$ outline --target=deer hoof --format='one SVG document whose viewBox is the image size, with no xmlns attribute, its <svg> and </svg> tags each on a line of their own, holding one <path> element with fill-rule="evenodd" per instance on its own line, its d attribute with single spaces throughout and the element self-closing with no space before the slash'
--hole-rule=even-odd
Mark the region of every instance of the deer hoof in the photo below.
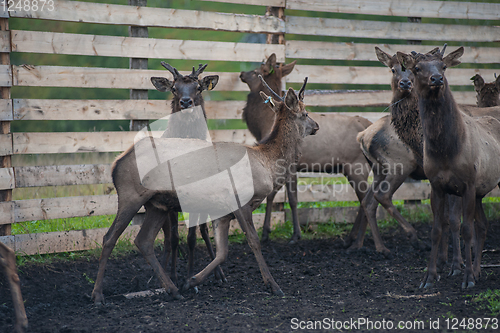
<svg viewBox="0 0 500 333">
<path fill-rule="evenodd" d="M 101 306 L 105 304 L 105 300 L 103 294 L 94 294 L 93 292 L 91 299 L 95 300 L 94 301 L 94 305 L 97 306 Z"/>
<path fill-rule="evenodd" d="M 453 267 L 450 271 L 449 276 L 456 276 L 461 274 L 461 270 L 458 268 L 454 268 L 453 270 Z"/>
<path fill-rule="evenodd" d="M 471 281 L 467 282 L 468 283 L 464 282 L 462 283 L 462 287 L 460 288 L 464 289 L 471 288 L 475 286 L 475 283 L 472 281 Z"/>
<path fill-rule="evenodd" d="M 174 294 L 171 296 L 175 299 L 173 300 L 181 300 L 185 298 L 180 294 L 178 293 Z"/>
</svg>

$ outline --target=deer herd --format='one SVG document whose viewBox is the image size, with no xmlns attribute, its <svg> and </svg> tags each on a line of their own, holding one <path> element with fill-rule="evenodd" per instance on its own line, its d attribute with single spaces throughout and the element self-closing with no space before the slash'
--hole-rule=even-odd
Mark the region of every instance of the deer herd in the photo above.
<svg viewBox="0 0 500 333">
<path fill-rule="evenodd" d="M 488 226 L 481 199 L 500 183 L 500 109 L 499 104 L 500 78 L 489 84 L 478 74 L 472 78 L 477 95 L 477 107 L 457 105 L 447 82 L 445 69 L 458 65 L 465 49 L 461 47 L 445 56 L 446 44 L 443 49 L 436 48 L 424 54 L 415 52 L 390 55 L 376 47 L 375 51 L 379 61 L 392 70 L 390 114 L 373 123 L 363 117 L 338 115 L 324 116 L 307 112 L 304 100 L 307 77 L 298 93 L 291 88 L 282 94 L 282 78 L 294 71 L 295 62 L 278 65 L 274 53 L 257 69 L 241 73 L 240 78 L 250 89 L 242 117 L 257 142 L 254 146 L 222 142 L 211 143 L 202 128 L 206 121 L 202 91 L 214 89 L 219 79 L 217 75 L 200 77 L 206 66 L 201 66 L 188 75 L 181 75 L 178 70 L 162 61 L 163 66 L 173 74 L 173 80 L 155 76 L 150 79 L 157 90 L 172 93 L 171 114 L 182 112 L 183 116 L 169 122 L 168 127 L 160 138 L 146 137 L 138 141 L 116 159 L 112 167 L 112 179 L 118 195 L 118 209 L 115 220 L 104 237 L 92 298 L 96 305 L 104 303 L 103 282 L 107 261 L 119 237 L 142 206 L 146 210 L 145 218 L 134 243 L 153 269 L 162 286 L 174 299 L 183 299 L 180 291 L 195 288 L 213 272 L 217 280 L 226 281 L 220 266 L 228 256 L 228 232 L 231 219 L 237 219 L 257 260 L 264 282 L 274 295 L 282 296 L 283 292 L 273 278 L 261 252 L 261 243 L 269 240 L 271 209 L 275 194 L 285 185 L 290 204 L 294 229 L 290 243 L 298 242 L 301 234 L 297 210 L 297 171 L 344 173 L 361 203 L 353 228 L 344 243 L 349 251 L 362 248 L 366 227 L 370 226 L 377 251 L 389 256 L 390 251 L 384 246 L 377 227 L 376 210 L 379 203 L 398 221 L 414 247 L 426 249 L 426 245 L 419 241 L 416 231 L 405 219 L 392 203 L 393 194 L 407 178 L 428 179 L 431 185 L 431 207 L 434 218 L 431 234 L 431 251 L 427 270 L 420 286 L 426 289 L 435 283 L 448 260 L 448 239 L 451 232 L 453 253 L 449 274 L 460 274 L 464 265 L 463 289 L 473 287 L 480 277 L 481 257 Z M 197 202 L 203 208 L 190 210 L 190 219 L 201 219 L 188 230 L 188 280 L 178 285 L 176 265 L 178 242 L 178 213 L 183 211 L 181 201 Z M 21 332 L 27 325 L 13 253 L 0 242 L 0 265 L 4 268 L 11 287 L 16 315 L 16 329 Z M 206 191 L 181 191 L 183 183 L 172 172 L 179 169 L 183 177 L 197 179 L 208 178 L 219 172 L 229 177 L 231 186 L 211 195 Z M 193 274 L 194 249 L 196 241 L 196 225 L 198 225 L 212 260 L 200 273 Z M 157 165 L 142 178 L 140 164 L 152 164 L 143 147 L 152 144 L 160 152 L 176 158 Z M 267 205 L 261 242 L 253 223 L 252 213 L 266 199 Z M 154 241 L 161 228 L 164 233 L 164 252 L 159 261 L 154 252 Z M 212 222 L 216 250 L 214 255 L 205 220 L 216 215 Z M 366 191 L 360 184 L 367 183 L 369 172 L 373 172 L 373 181 Z M 217 215 L 211 208 L 224 205 L 224 213 Z M 461 255 L 460 234 L 464 241 L 465 265 Z M 182 160 L 183 153 L 192 151 L 197 153 Z M 198 114 L 187 112 L 195 107 L 203 111 Z M 170 260 L 170 275 L 166 271 Z"/>
</svg>

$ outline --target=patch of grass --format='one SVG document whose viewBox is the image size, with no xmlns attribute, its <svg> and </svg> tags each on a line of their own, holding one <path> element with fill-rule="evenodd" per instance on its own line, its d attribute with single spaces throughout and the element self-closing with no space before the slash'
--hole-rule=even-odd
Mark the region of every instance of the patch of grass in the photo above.
<svg viewBox="0 0 500 333">
<path fill-rule="evenodd" d="M 12 234 L 21 234 L 36 233 L 62 231 L 79 230 L 87 229 L 109 228 L 114 220 L 115 215 L 102 215 L 100 216 L 80 217 L 45 220 L 39 220 L 16 223 L 12 225 Z"/>
<path fill-rule="evenodd" d="M 480 309 L 482 309 L 486 308 L 490 311 L 492 316 L 498 316 L 500 313 L 500 289 L 493 290 L 489 289 L 485 292 L 481 293 L 475 297 L 473 299 L 474 302 L 478 302 L 483 303 L 480 305 Z"/>
</svg>

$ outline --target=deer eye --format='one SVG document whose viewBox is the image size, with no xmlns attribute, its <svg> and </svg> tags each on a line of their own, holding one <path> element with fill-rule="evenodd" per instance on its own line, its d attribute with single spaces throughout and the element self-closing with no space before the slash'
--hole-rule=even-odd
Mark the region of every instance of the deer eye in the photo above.
<svg viewBox="0 0 500 333">
<path fill-rule="evenodd" d="M 392 73 L 395 73 L 395 69 L 393 68 L 391 68 Z"/>
<path fill-rule="evenodd" d="M 443 65 L 443 70 L 446 70 L 447 68 L 447 66 L 445 65 Z"/>
<path fill-rule="evenodd" d="M 416 66 L 414 68 L 415 72 L 419 72 L 420 71 L 420 67 Z"/>
</svg>

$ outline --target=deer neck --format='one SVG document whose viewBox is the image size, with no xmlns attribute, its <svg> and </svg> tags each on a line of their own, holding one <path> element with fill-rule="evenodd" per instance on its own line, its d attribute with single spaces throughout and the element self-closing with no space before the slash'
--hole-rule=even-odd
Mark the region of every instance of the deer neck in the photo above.
<svg viewBox="0 0 500 333">
<path fill-rule="evenodd" d="M 412 150 L 416 157 L 419 165 L 423 167 L 423 134 L 418 105 L 418 98 L 414 90 L 411 92 L 402 93 L 394 92 L 392 101 L 391 102 L 391 121 L 401 141 L 407 145 Z"/>
<path fill-rule="evenodd" d="M 446 82 L 443 87 L 437 91 L 428 91 L 424 94 L 419 94 L 419 100 L 418 104 L 420 113 L 424 139 L 424 153 L 427 158 L 445 163 L 452 160 L 461 151 L 464 139 L 465 131 L 465 125 L 463 117 L 457 106 L 457 105 Z"/>
</svg>

